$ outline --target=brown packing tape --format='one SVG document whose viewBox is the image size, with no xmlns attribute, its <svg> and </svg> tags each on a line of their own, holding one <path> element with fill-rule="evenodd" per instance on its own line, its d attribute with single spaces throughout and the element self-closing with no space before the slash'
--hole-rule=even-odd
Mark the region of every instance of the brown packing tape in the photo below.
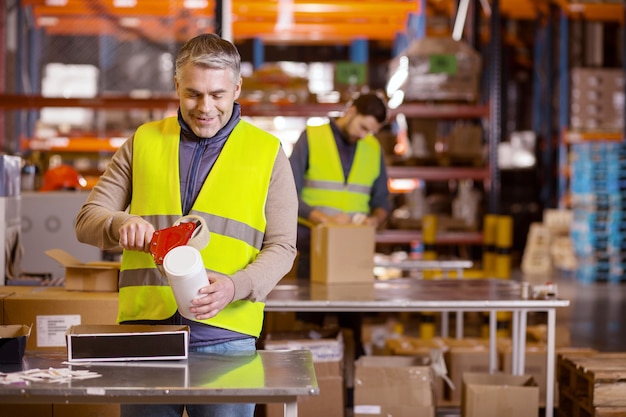
<svg viewBox="0 0 626 417">
<path fill-rule="evenodd" d="M 210 232 L 205 220 L 205 219 L 200 216 L 196 215 L 189 215 L 179 218 L 172 226 L 176 226 L 182 223 L 191 223 L 189 222 L 197 223 L 197 226 L 193 233 L 193 234 L 187 245 L 194 247 L 199 250 L 204 249 L 208 244 L 210 240 Z"/>
</svg>

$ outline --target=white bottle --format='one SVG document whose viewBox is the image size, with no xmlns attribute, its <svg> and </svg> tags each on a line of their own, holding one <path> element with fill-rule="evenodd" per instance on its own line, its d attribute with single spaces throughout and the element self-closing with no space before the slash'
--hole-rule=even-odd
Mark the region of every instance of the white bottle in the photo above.
<svg viewBox="0 0 626 417">
<path fill-rule="evenodd" d="M 191 246 L 183 245 L 170 250 L 165 256 L 163 262 L 163 268 L 168 278 L 169 284 L 172 289 L 181 315 L 186 318 L 193 320 L 195 315 L 189 310 L 192 305 L 192 300 L 199 296 L 199 289 L 209 284 L 206 271 L 204 267 L 200 252 L 195 248 Z"/>
</svg>

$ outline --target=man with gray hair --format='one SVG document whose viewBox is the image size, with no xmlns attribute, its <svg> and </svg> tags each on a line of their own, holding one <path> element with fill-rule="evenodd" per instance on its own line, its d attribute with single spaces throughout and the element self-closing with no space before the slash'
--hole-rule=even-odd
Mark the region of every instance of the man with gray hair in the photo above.
<svg viewBox="0 0 626 417">
<path fill-rule="evenodd" d="M 202 34 L 188 41 L 177 56 L 174 82 L 179 101 L 178 116 L 142 124 L 117 152 L 76 218 L 76 234 L 79 241 L 97 246 L 104 250 L 123 248 L 119 285 L 118 323 L 181 324 L 190 326 L 190 350 L 213 353 L 254 352 L 262 329 L 265 298 L 275 285 L 292 267 L 295 256 L 298 199 L 290 164 L 277 138 L 241 119 L 240 105 L 236 101 L 241 93 L 240 56 L 234 45 L 214 34 Z M 181 316 L 167 278 L 160 273 L 150 253 L 150 243 L 155 231 L 172 226 L 180 218 L 188 215 L 200 216 L 205 221 L 210 233 L 209 243 L 201 251 L 207 278 L 206 284 L 192 302 L 190 309 L 195 316 L 190 319 Z M 181 405 L 140 405 L 121 406 L 121 417 L 142 416 L 182 416 L 185 408 L 189 417 L 253 417 L 255 404 Z"/>
</svg>

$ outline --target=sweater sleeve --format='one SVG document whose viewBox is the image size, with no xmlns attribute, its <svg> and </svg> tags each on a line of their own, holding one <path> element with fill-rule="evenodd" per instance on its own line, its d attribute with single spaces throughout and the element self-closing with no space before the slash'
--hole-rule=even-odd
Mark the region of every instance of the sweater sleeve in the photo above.
<svg viewBox="0 0 626 417">
<path fill-rule="evenodd" d="M 235 286 L 234 300 L 242 300 L 263 301 L 278 282 L 282 278 L 291 270 L 296 254 L 296 239 L 298 204 L 297 194 L 293 175 L 289 161 L 281 147 L 276 158 L 270 182 L 265 210 L 267 222 L 262 248 L 256 259 L 244 269 L 237 272 L 231 276 Z"/>
<path fill-rule="evenodd" d="M 77 215 L 75 225 L 75 230 L 78 241 L 98 247 L 103 250 L 119 249 L 119 228 L 123 222 L 132 216 L 127 211 L 132 190 L 132 149 L 133 139 L 131 138 L 124 143 L 114 155 L 111 161 L 95 186 L 90 193 L 85 203 Z"/>
</svg>

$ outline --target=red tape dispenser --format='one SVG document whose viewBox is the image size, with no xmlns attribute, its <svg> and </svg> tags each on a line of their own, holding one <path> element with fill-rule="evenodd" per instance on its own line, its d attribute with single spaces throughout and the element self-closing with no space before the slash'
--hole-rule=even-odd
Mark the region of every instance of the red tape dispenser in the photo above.
<svg viewBox="0 0 626 417">
<path fill-rule="evenodd" d="M 172 249 L 179 246 L 186 245 L 192 237 L 193 233 L 197 226 L 195 223 L 189 222 L 191 223 L 183 223 L 156 231 L 155 232 L 151 241 L 150 251 L 157 265 L 162 265 L 165 255 Z"/>
<path fill-rule="evenodd" d="M 181 218 L 175 222 L 173 226 L 155 231 L 150 244 L 150 251 L 157 266 L 162 265 L 165 257 L 168 252 L 178 246 L 189 245 L 201 250 L 208 244 L 210 234 L 203 218 L 198 216 L 190 215 Z"/>
</svg>

